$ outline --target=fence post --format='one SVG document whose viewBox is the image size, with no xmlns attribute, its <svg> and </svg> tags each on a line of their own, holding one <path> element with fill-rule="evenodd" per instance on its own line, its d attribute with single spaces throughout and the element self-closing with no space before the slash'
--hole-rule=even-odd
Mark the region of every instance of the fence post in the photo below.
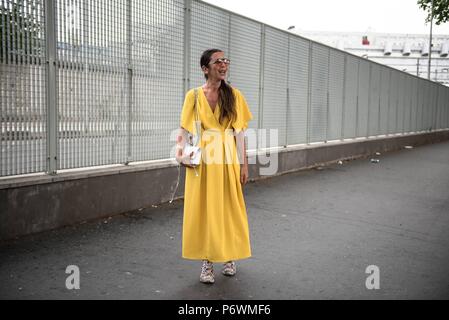
<svg viewBox="0 0 449 320">
<path fill-rule="evenodd" d="M 419 107 L 421 111 L 420 119 L 418 121 L 418 128 L 419 128 L 418 132 L 422 132 L 423 122 L 424 106 L 423 108 L 424 102 L 424 97 L 425 99 L 424 90 L 424 83 L 423 81 L 419 81 L 422 83 L 418 83 L 418 93 L 420 100 Z"/>
<path fill-rule="evenodd" d="M 347 55 L 344 55 L 344 62 L 343 81 L 343 86 L 342 103 L 342 107 L 341 132 L 341 136 L 340 138 L 343 142 L 344 138 L 345 123 L 346 109 L 345 103 L 346 105 L 346 94 L 347 78 L 346 80 L 347 74 Z"/>
<path fill-rule="evenodd" d="M 128 94 L 127 109 L 128 113 L 127 126 L 127 159 L 124 165 L 128 165 L 132 160 L 132 117 L 133 95 L 133 80 L 132 57 L 132 1 L 128 0 L 126 2 L 126 35 L 127 57 L 127 63 L 128 85 Z"/>
<path fill-rule="evenodd" d="M 360 70 L 360 60 L 358 60 L 357 67 L 357 87 L 356 106 L 356 113 L 355 118 L 356 122 L 355 129 L 355 135 L 354 139 L 356 139 L 359 135 L 359 118 L 358 120 L 359 112 L 359 94 Z"/>
<path fill-rule="evenodd" d="M 395 136 L 398 132 L 398 124 L 399 120 L 398 116 L 399 106 L 399 91 L 400 85 L 399 87 L 400 79 L 396 79 L 397 81 L 396 99 L 396 104 L 395 115 L 396 113 L 395 120 L 396 118 L 395 125 L 394 134 Z"/>
<path fill-rule="evenodd" d="M 183 98 L 185 94 L 190 88 L 190 74 L 191 52 L 191 12 L 192 0 L 184 0 L 184 46 L 183 50 L 184 50 L 183 76 L 184 88 L 184 92 L 181 94 Z"/>
<path fill-rule="evenodd" d="M 426 130 L 427 131 L 431 131 L 432 124 L 433 118 L 434 100 L 433 87 L 432 85 L 429 89 L 429 97 L 428 110 L 428 124 Z"/>
<path fill-rule="evenodd" d="M 329 90 L 330 82 L 330 62 L 331 52 L 329 48 L 328 50 L 328 63 L 327 82 L 326 102 L 326 133 L 325 142 L 326 144 L 329 140 L 329 136 L 330 118 L 330 88 Z"/>
<path fill-rule="evenodd" d="M 259 78 L 259 101 L 258 124 L 258 130 L 262 129 L 263 121 L 263 116 L 264 94 L 264 75 L 265 55 L 266 33 L 266 29 L 264 23 L 261 26 L 261 34 L 260 55 Z M 258 135 L 257 144 L 257 153 L 260 149 L 260 138 Z"/>
<path fill-rule="evenodd" d="M 416 93 L 415 91 L 416 97 L 416 102 L 415 119 L 414 128 L 413 132 L 416 133 L 418 130 L 418 118 L 419 100 L 419 80 L 418 78 L 414 80 L 414 88 L 416 88 Z"/>
<path fill-rule="evenodd" d="M 378 106 L 378 120 L 377 125 L 376 136 L 378 136 L 382 133 L 380 133 L 381 123 L 381 109 L 382 91 L 382 74 L 383 68 L 379 68 L 379 85 L 378 89 L 379 93 Z"/>
<path fill-rule="evenodd" d="M 422 113 L 423 112 L 422 107 L 422 103 L 419 102 L 422 101 L 423 97 L 422 96 L 422 87 L 421 80 L 419 79 L 417 79 L 416 88 L 416 97 L 417 95 L 416 102 L 416 132 L 420 132 L 421 131 L 420 127 L 422 122 Z M 421 110 L 421 120 L 420 117 L 418 117 L 418 109 Z"/>
<path fill-rule="evenodd" d="M 284 147 L 288 147 L 288 129 L 289 131 L 288 125 L 289 119 L 288 114 L 289 116 L 290 102 L 290 37 L 291 39 L 290 34 L 286 36 L 288 37 L 287 61 L 287 77 L 286 100 L 286 105 L 285 124 L 286 124 L 285 131 L 285 142 Z"/>
<path fill-rule="evenodd" d="M 447 94 L 449 91 L 446 87 L 444 87 L 442 88 L 443 100 L 443 106 L 442 106 L 445 113 L 447 119 L 442 118 L 442 129 L 447 129 L 449 126 L 448 119 L 449 121 L 449 95 Z"/>
<path fill-rule="evenodd" d="M 402 81 L 401 81 L 403 85 L 402 96 L 402 135 L 406 134 L 405 133 L 405 125 L 406 121 L 405 117 L 406 113 L 406 96 L 407 88 L 406 83 L 407 81 L 406 76 L 407 75 L 403 74 L 404 77 L 403 77 Z"/>
<path fill-rule="evenodd" d="M 46 167 L 47 173 L 53 175 L 57 173 L 58 165 L 58 159 L 57 155 L 58 149 L 58 139 L 57 135 L 58 131 L 57 103 L 56 71 L 56 58 L 57 54 L 56 43 L 56 32 L 55 9 L 55 4 L 53 0 L 45 0 L 45 33 L 46 55 L 46 105 L 47 119 L 46 128 L 47 130 L 46 135 L 47 163 Z"/>
<path fill-rule="evenodd" d="M 420 132 L 426 131 L 425 130 L 425 112 L 426 96 L 426 84 L 427 84 L 423 79 L 422 83 L 421 98 L 421 107 Z"/>
<path fill-rule="evenodd" d="M 380 135 L 380 115 L 382 96 L 382 75 L 383 67 L 379 68 L 379 99 L 377 105 L 377 125 L 376 136 Z"/>
<path fill-rule="evenodd" d="M 435 84 L 436 91 L 434 109 L 435 109 L 434 113 L 433 126 L 433 131 L 437 130 L 438 128 L 438 124 L 439 106 L 439 84 Z"/>
<path fill-rule="evenodd" d="M 385 134 L 387 137 L 390 133 L 390 117 L 391 99 L 391 70 L 388 70 L 388 104 L 387 113 L 386 120 L 387 118 L 386 128 L 387 132 L 385 132 Z"/>
<path fill-rule="evenodd" d="M 444 87 L 443 88 L 443 109 L 445 113 L 447 119 L 442 119 L 442 121 L 444 121 L 442 125 L 442 129 L 447 129 L 449 126 L 449 93 L 448 95 L 449 90 Z"/>
<path fill-rule="evenodd" d="M 228 13 L 228 34 L 227 53 L 228 57 L 231 61 L 233 60 L 232 53 L 232 49 L 231 45 L 232 39 L 232 14 L 230 13 Z M 230 69 L 228 69 L 228 80 L 231 85 L 232 83 L 232 68 Z"/>
<path fill-rule="evenodd" d="M 412 106 L 412 93 L 413 87 L 412 78 L 410 77 L 408 77 L 409 93 L 411 94 L 408 94 L 409 102 L 408 101 L 409 109 L 409 114 L 408 125 L 408 129 L 407 133 L 410 133 L 412 130 L 412 111 L 413 113 Z"/>
<path fill-rule="evenodd" d="M 306 140 L 306 144 L 310 144 L 310 140 L 311 140 L 310 136 L 311 126 L 311 105 L 312 101 L 311 97 L 312 91 L 312 56 L 313 52 L 312 45 L 312 41 L 309 41 L 309 59 L 308 64 L 309 62 L 308 69 L 308 90 L 307 111 L 307 127 Z"/>
<path fill-rule="evenodd" d="M 366 138 L 368 139 L 370 135 L 370 130 L 371 110 L 371 106 L 372 82 L 372 68 L 373 66 L 370 62 L 369 64 L 369 72 L 368 91 L 368 103 L 367 122 L 367 127 Z"/>
</svg>

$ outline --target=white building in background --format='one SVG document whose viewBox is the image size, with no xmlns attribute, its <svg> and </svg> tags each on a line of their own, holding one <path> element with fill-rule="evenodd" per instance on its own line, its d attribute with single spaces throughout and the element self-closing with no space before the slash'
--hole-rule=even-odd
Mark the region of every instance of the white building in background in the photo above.
<svg viewBox="0 0 449 320">
<path fill-rule="evenodd" d="M 361 33 L 331 32 L 317 32 L 301 31 L 291 30 L 302 36 L 351 53 L 368 59 L 424 78 L 428 78 L 429 44 L 429 35 L 411 34 L 390 34 L 369 32 Z M 431 52 L 431 80 L 441 83 L 449 87 L 449 35 L 433 35 L 432 40 L 433 46 Z"/>
</svg>

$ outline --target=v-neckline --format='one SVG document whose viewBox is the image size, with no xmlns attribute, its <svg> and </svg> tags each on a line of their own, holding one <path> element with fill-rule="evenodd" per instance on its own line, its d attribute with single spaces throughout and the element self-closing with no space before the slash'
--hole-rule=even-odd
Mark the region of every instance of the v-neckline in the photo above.
<svg viewBox="0 0 449 320">
<path fill-rule="evenodd" d="M 216 111 L 219 106 L 218 101 L 214 109 L 213 111 L 212 108 L 209 103 L 206 95 L 205 94 L 203 87 L 201 87 L 201 90 L 204 97 L 207 103 L 208 108 L 213 115 L 215 116 Z"/>
</svg>

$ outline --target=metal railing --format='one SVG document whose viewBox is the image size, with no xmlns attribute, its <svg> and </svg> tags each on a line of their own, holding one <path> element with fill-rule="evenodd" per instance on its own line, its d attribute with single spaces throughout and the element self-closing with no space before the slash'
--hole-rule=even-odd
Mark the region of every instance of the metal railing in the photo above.
<svg viewBox="0 0 449 320">
<path fill-rule="evenodd" d="M 223 49 L 232 61 L 229 81 L 244 93 L 254 117 L 250 128 L 278 128 L 279 146 L 443 129 L 449 128 L 449 88 L 338 50 L 196 0 L 133 1 L 129 0 L 2 0 L 0 22 L 1 49 L 0 53 L 1 133 L 0 177 L 39 172 L 54 174 L 57 170 L 169 158 L 173 142 L 169 136 L 178 126 L 185 91 L 204 82 L 198 59 L 204 49 L 216 47 Z"/>
</svg>

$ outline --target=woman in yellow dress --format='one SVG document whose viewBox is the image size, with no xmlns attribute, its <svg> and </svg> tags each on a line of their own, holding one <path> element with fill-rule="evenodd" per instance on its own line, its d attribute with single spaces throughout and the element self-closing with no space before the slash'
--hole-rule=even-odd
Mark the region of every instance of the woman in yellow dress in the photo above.
<svg viewBox="0 0 449 320">
<path fill-rule="evenodd" d="M 202 87 L 190 90 L 186 95 L 181 115 L 180 128 L 177 141 L 178 147 L 176 158 L 186 169 L 182 247 L 182 256 L 187 259 L 202 260 L 200 281 L 204 283 L 214 283 L 213 263 L 223 263 L 222 274 L 232 277 L 236 272 L 236 260 L 247 258 L 251 256 L 248 221 L 242 189 L 248 180 L 248 163 L 244 135 L 252 116 L 245 99 L 240 91 L 225 82 L 230 62 L 224 55 L 223 50 L 209 49 L 202 54 L 200 62 L 206 81 Z M 187 132 L 195 133 L 195 100 L 201 127 L 200 147 L 202 151 L 200 164 L 195 168 L 182 161 L 182 148 L 187 138 Z"/>
</svg>

